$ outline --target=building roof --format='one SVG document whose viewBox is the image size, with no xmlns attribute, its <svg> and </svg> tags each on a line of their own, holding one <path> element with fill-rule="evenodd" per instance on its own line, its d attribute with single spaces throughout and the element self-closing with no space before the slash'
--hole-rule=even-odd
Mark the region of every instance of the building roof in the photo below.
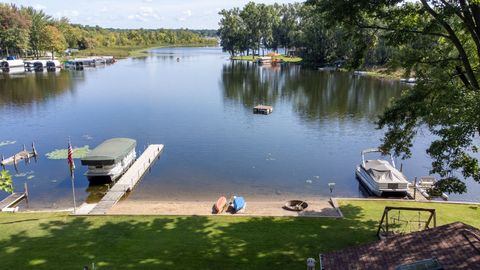
<svg viewBox="0 0 480 270">
<path fill-rule="evenodd" d="M 347 248 L 343 250 L 327 253 L 322 255 L 322 265 L 324 270 L 345 269 L 367 269 L 372 270 L 379 269 L 395 269 L 399 266 L 419 261 L 435 258 L 444 269 L 480 269 L 480 230 L 460 222 L 456 222 L 438 227 L 408 234 L 398 235 L 369 244 Z M 430 268 L 414 268 L 417 269 L 432 269 Z"/>
<path fill-rule="evenodd" d="M 121 161 L 125 157 L 133 150 L 134 150 L 136 145 L 136 141 L 132 139 L 126 138 L 114 138 L 105 141 L 98 146 L 90 152 L 83 158 L 81 160 L 82 165 L 96 166 L 103 165 L 112 165 Z"/>
</svg>

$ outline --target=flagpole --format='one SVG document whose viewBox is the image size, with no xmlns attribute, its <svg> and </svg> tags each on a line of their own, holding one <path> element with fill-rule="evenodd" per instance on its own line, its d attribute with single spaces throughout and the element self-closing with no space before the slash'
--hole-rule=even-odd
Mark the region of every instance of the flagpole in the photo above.
<svg viewBox="0 0 480 270">
<path fill-rule="evenodd" d="M 71 145 L 70 137 L 69 136 L 68 148 L 67 153 L 68 151 L 67 157 L 69 165 L 71 178 L 72 188 L 73 201 L 74 209 L 73 213 L 76 214 L 76 200 L 75 196 L 74 177 L 74 171 L 75 167 L 73 157 L 73 149 Z"/>
<path fill-rule="evenodd" d="M 74 180 L 74 174 L 72 171 L 71 176 L 72 188 L 73 200 L 74 210 L 73 212 L 75 215 L 76 211 L 76 200 L 75 195 Z"/>
</svg>

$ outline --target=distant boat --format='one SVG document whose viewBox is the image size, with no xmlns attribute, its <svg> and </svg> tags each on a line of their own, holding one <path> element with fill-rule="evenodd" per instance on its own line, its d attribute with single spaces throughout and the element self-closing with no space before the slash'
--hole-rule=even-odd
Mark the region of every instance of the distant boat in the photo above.
<svg viewBox="0 0 480 270">
<path fill-rule="evenodd" d="M 47 60 L 35 60 L 33 63 L 33 68 L 35 72 L 44 72 L 42 71 L 46 70 L 47 66 Z"/>
<path fill-rule="evenodd" d="M 261 57 L 257 58 L 257 62 L 260 64 L 271 64 L 272 62 L 272 57 L 268 56 L 264 56 L 266 57 Z"/>
<path fill-rule="evenodd" d="M 21 67 L 22 69 L 24 68 L 24 64 L 23 60 L 5 60 L 0 62 L 0 67 L 2 71 L 2 72 L 7 73 L 11 72 L 11 71 L 20 69 Z"/>
<path fill-rule="evenodd" d="M 392 156 L 390 154 L 391 164 L 386 160 L 379 159 L 375 160 L 365 160 L 365 154 L 370 153 L 382 153 L 381 149 L 375 148 L 363 150 L 362 153 L 362 163 L 356 169 L 356 175 L 365 186 L 373 193 L 378 196 L 381 196 L 384 192 L 401 193 L 406 193 L 408 190 L 409 183 L 403 174 L 395 168 L 395 164 Z"/>
<path fill-rule="evenodd" d="M 61 63 L 57 60 L 50 60 L 46 62 L 46 67 L 47 71 L 56 71 L 56 70 L 61 68 Z"/>
<path fill-rule="evenodd" d="M 233 211 L 236 212 L 237 212 L 245 208 L 246 204 L 246 203 L 243 197 L 238 197 L 234 196 L 233 203 Z"/>
<path fill-rule="evenodd" d="M 407 79 L 404 78 L 400 79 L 400 82 L 414 84 L 417 82 L 417 79 L 412 77 Z"/>
<path fill-rule="evenodd" d="M 81 165 L 88 166 L 88 170 L 85 174 L 90 181 L 100 178 L 108 177 L 110 181 L 114 181 L 126 171 L 136 159 L 136 154 L 135 150 L 136 144 L 135 140 L 127 138 L 113 138 L 103 142 L 81 159 Z"/>
</svg>

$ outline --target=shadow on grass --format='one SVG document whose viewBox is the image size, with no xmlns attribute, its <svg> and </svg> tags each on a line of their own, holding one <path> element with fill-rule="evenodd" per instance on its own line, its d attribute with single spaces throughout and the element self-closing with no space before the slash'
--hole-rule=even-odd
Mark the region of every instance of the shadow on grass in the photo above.
<svg viewBox="0 0 480 270">
<path fill-rule="evenodd" d="M 375 240 L 376 221 L 362 221 L 362 209 L 351 205 L 342 206 L 346 219 L 329 218 L 268 218 L 234 217 L 163 217 L 141 216 L 137 217 L 121 216 L 97 217 L 66 217 L 62 216 L 45 221 L 31 220 L 25 230 L 22 224 L 7 224 L 2 226 L 8 234 L 0 232 L 0 264 L 2 269 L 78 269 L 95 262 L 98 269 L 304 269 L 306 257 L 317 257 L 319 252 L 325 252 Z"/>
</svg>

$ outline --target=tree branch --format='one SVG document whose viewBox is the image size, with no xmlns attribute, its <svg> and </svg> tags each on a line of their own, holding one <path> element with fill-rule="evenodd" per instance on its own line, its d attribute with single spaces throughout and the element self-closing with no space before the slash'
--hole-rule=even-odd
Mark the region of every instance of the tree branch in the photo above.
<svg viewBox="0 0 480 270">
<path fill-rule="evenodd" d="M 467 87 L 471 87 L 478 91 L 480 88 L 477 80 L 473 72 L 470 62 L 461 42 L 449 24 L 445 22 L 437 12 L 430 7 L 426 0 L 421 0 L 421 2 L 428 13 L 437 20 L 448 33 L 453 44 L 456 48 L 463 63 L 467 76 L 468 82 Z"/>
<path fill-rule="evenodd" d="M 443 37 L 449 39 L 450 39 L 450 36 L 445 34 L 439 33 L 430 32 L 418 30 L 407 29 L 403 28 L 404 29 L 396 28 L 392 28 L 384 27 L 376 25 L 364 25 L 357 23 L 357 24 L 360 28 L 367 29 L 375 29 L 389 31 L 397 31 L 402 32 L 419 34 L 435 36 L 439 37 Z"/>
</svg>

